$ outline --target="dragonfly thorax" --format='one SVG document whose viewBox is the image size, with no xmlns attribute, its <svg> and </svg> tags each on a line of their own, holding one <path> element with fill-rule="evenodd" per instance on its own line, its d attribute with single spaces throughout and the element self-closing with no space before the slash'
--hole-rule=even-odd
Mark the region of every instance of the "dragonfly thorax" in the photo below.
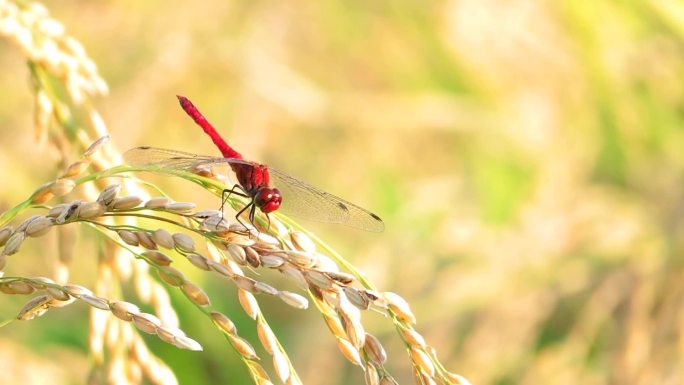
<svg viewBox="0 0 684 385">
<path fill-rule="evenodd" d="M 269 213 L 277 210 L 280 206 L 282 201 L 282 197 L 280 191 L 276 188 L 268 187 L 260 188 L 254 196 L 254 204 L 259 207 L 261 211 L 265 213 Z"/>
<path fill-rule="evenodd" d="M 244 164 L 240 163 L 231 164 L 231 166 L 236 175 L 238 181 L 242 188 L 250 195 L 256 195 L 256 192 L 264 188 L 268 188 L 270 185 L 270 179 L 267 167 L 264 165 L 253 163 Z"/>
</svg>

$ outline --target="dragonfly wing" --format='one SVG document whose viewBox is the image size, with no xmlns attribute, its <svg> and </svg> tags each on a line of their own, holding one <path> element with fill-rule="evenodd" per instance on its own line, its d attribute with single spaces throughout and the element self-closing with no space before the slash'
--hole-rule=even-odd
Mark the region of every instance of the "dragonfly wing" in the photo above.
<svg viewBox="0 0 684 385">
<path fill-rule="evenodd" d="M 378 216 L 354 204 L 336 196 L 322 191 L 281 171 L 268 167 L 269 173 L 273 185 L 281 191 L 283 200 L 279 210 L 284 213 L 312 220 L 331 223 L 338 223 L 370 231 L 379 232 L 384 231 L 384 224 Z M 132 149 L 123 154 L 125 160 L 128 165 L 193 172 L 205 167 L 224 170 L 229 169 L 231 164 L 239 164 L 254 167 L 254 163 L 241 159 L 205 156 L 179 151 L 145 146 Z M 227 171 L 220 174 L 228 175 Z"/>
<path fill-rule="evenodd" d="M 354 204 L 334 195 L 320 190 L 279 170 L 268 167 L 272 184 L 281 191 L 282 201 L 279 211 L 297 217 L 323 222 L 342 224 L 369 231 L 380 232 L 384 230 L 384 224 L 378 216 Z"/>
<path fill-rule="evenodd" d="M 135 166 L 142 166 L 163 168 L 175 170 L 182 170 L 191 172 L 195 172 L 198 168 L 207 167 L 214 169 L 219 169 L 228 167 L 231 163 L 251 165 L 253 163 L 238 159 L 208 156 L 200 155 L 174 150 L 143 146 L 126 151 L 123 156 L 127 164 Z"/>
<path fill-rule="evenodd" d="M 126 163 L 133 166 L 146 166 L 191 171 L 200 164 L 207 162 L 214 158 L 185 152 L 166 149 L 143 146 L 134 148 L 125 152 L 123 156 Z"/>
</svg>

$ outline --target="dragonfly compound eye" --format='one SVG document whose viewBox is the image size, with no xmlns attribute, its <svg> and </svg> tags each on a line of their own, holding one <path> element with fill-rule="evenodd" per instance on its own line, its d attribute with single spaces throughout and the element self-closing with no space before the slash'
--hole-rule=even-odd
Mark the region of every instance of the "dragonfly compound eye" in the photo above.
<svg viewBox="0 0 684 385">
<path fill-rule="evenodd" d="M 273 212 L 279 208 L 282 202 L 282 198 L 280 192 L 277 188 L 263 188 L 258 191 L 255 197 L 255 204 L 260 208 L 262 212 L 267 213 Z"/>
</svg>

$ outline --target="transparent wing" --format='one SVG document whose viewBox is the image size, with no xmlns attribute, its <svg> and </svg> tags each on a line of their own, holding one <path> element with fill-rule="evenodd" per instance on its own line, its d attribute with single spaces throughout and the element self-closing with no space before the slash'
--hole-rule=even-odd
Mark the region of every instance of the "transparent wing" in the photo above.
<svg viewBox="0 0 684 385">
<path fill-rule="evenodd" d="M 123 156 L 126 163 L 133 166 L 148 166 L 193 172 L 202 167 L 219 168 L 233 163 L 238 164 L 252 165 L 252 163 L 239 159 L 208 156 L 200 155 L 174 150 L 143 146 L 126 151 Z"/>
<path fill-rule="evenodd" d="M 254 164 L 243 159 L 229 158 L 224 158 L 215 156 L 199 155 L 186 152 L 153 147 L 143 146 L 134 148 L 125 152 L 123 156 L 126 163 L 132 166 L 142 166 L 155 168 L 196 172 L 206 169 L 210 169 L 216 173 L 228 177 L 231 173 L 229 165 L 234 164 L 241 164 L 250 166 Z"/>
<path fill-rule="evenodd" d="M 380 232 L 384 230 L 384 224 L 378 216 L 354 204 L 336 196 L 320 190 L 282 171 L 268 167 L 271 182 L 272 186 L 280 190 L 282 197 L 282 202 L 279 211 L 292 216 L 323 222 L 343 224 L 369 231 Z M 254 165 L 254 163 L 240 159 L 205 156 L 173 150 L 150 147 L 138 147 L 127 151 L 124 155 L 125 160 L 129 165 L 148 166 L 194 172 L 203 168 L 225 168 L 231 164 Z"/>
<path fill-rule="evenodd" d="M 337 223 L 374 232 L 380 232 L 384 230 L 384 223 L 377 215 L 341 198 L 329 193 L 320 190 L 279 170 L 269 167 L 269 172 L 272 184 L 281 191 L 282 201 L 279 211 L 293 216 L 322 222 Z"/>
</svg>

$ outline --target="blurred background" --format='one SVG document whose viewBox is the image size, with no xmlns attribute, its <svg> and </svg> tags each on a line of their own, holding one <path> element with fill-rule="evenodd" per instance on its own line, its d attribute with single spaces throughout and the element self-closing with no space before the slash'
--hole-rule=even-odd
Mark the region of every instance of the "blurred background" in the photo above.
<svg viewBox="0 0 684 385">
<path fill-rule="evenodd" d="M 379 288 L 404 295 L 418 317 L 418 327 L 449 370 L 462 374 L 476 384 L 684 384 L 684 258 L 684 199 L 684 5 L 675 1 L 577 1 L 501 0 L 264 2 L 260 1 L 197 2 L 165 1 L 90 2 L 46 1 L 51 13 L 84 45 L 110 86 L 110 96 L 95 101 L 119 150 L 145 144 L 216 156 L 218 151 L 180 109 L 174 95 L 187 95 L 237 149 L 250 159 L 265 162 L 378 213 L 386 222 L 386 232 L 375 235 L 343 227 L 305 223 L 368 275 Z M 59 171 L 50 164 L 51 153 L 32 136 L 32 90 L 23 56 L 9 43 L 0 40 L 0 81 L 3 101 L 0 105 L 0 212 L 16 204 Z M 0 330 L 0 357 L 27 384 L 27 370 L 45 370 L 60 384 L 80 383 L 87 373 L 87 308 L 77 304 L 30 322 L 14 322 Z M 344 360 L 316 310 L 298 311 L 264 298 L 263 307 L 306 384 L 362 384 L 362 372 Z M 210 324 L 180 297 L 173 297 L 185 331 L 206 346 L 203 354 L 182 351 L 149 337 L 151 349 L 172 366 L 182 384 L 250 383 L 243 365 Z M 377 314 L 367 313 L 364 325 L 387 346 L 390 368 L 401 384 L 413 382 L 405 351 L 391 324 Z M 255 337 L 253 323 L 241 312 L 228 285 L 199 275 L 192 278 L 207 288 L 215 304 L 234 317 L 245 337 Z M 32 242 L 11 263 L 26 275 L 49 275 L 40 261 L 51 260 L 50 243 Z M 94 262 L 86 251 L 74 260 L 73 282 L 88 285 Z M 175 196 L 197 201 L 198 188 L 175 179 L 157 178 Z M 0 296 L 0 319 L 11 318 L 26 299 Z M 79 245 L 89 251 L 87 234 Z"/>
</svg>

